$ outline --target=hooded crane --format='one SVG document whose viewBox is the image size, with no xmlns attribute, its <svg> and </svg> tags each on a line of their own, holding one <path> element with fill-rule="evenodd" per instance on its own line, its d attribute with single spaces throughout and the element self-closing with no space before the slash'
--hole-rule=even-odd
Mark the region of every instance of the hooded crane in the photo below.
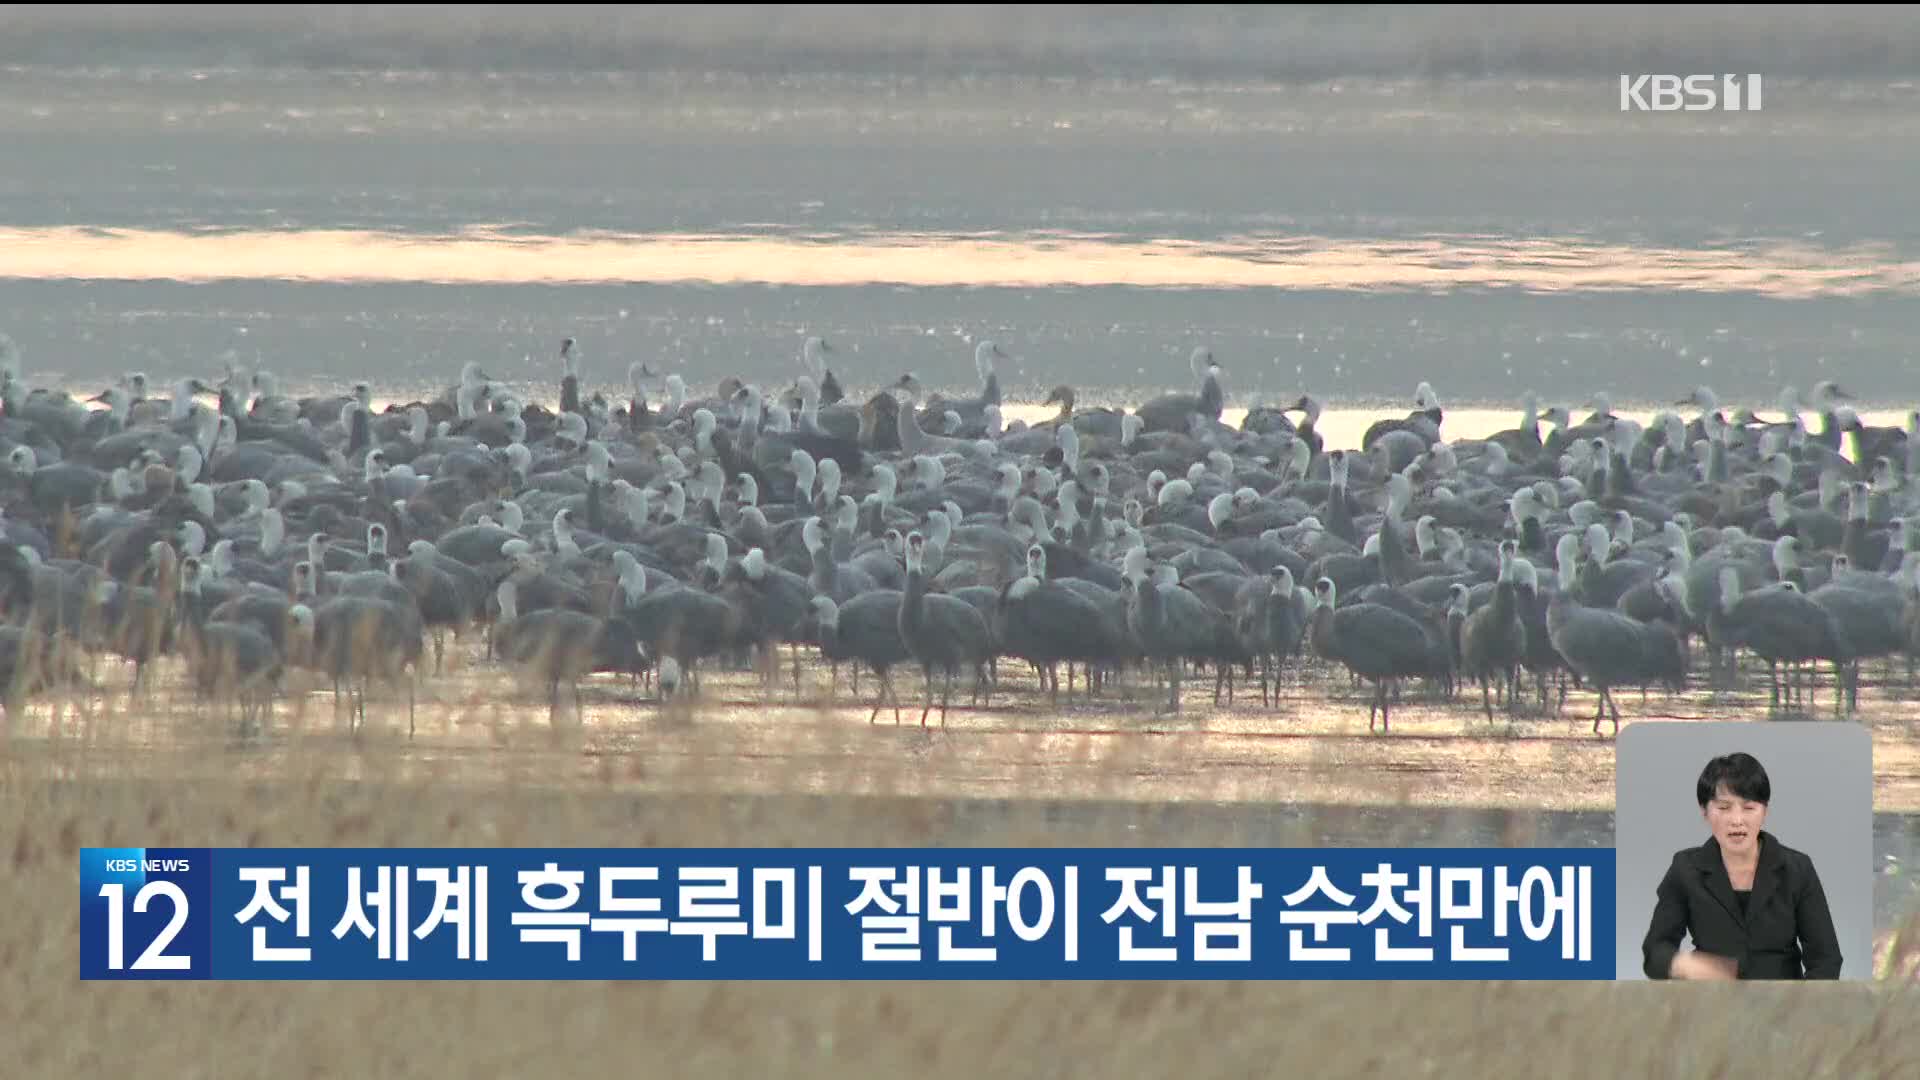
<svg viewBox="0 0 1920 1080">
<path fill-rule="evenodd" d="M 722 583 L 731 590 L 732 599 L 747 614 L 747 630 L 760 645 L 768 686 L 772 686 L 778 674 L 778 645 L 785 642 L 792 648 L 795 691 L 800 685 L 800 644 L 806 643 L 802 624 L 810 615 L 813 590 L 807 578 L 768 563 L 764 550 L 756 547 L 740 558 L 727 562 Z"/>
<path fill-rule="evenodd" d="M 331 676 L 337 706 L 342 682 L 347 682 L 351 696 L 350 731 L 356 733 L 365 718 L 365 698 L 373 680 L 396 681 L 406 672 L 409 698 L 409 738 L 415 734 L 415 681 L 412 676 L 423 650 L 417 612 L 406 612 L 375 596 L 336 595 L 314 607 L 302 602 L 289 608 L 289 659 L 301 666 Z M 356 677 L 361 683 L 360 692 L 354 693 L 350 685 Z"/>
<path fill-rule="evenodd" d="M 1052 702 L 1059 700 L 1057 665 L 1064 660 L 1070 668 L 1069 700 L 1072 688 L 1071 667 L 1077 661 L 1088 667 L 1109 660 L 1121 651 L 1099 607 L 1090 599 L 1069 587 L 1047 578 L 1046 550 L 1037 544 L 1028 547 L 1026 575 L 1007 583 L 1000 591 L 993 622 L 999 654 L 1029 661 L 1040 675 L 1042 686 L 1050 688 Z M 1088 692 L 1092 691 L 1092 677 L 1088 674 Z"/>
<path fill-rule="evenodd" d="M 1245 651 L 1259 660 L 1263 707 L 1278 700 L 1281 676 L 1285 663 L 1298 649 L 1306 622 L 1304 590 L 1297 589 L 1290 569 L 1284 565 L 1275 565 L 1268 571 L 1268 582 L 1250 578 L 1239 590 L 1233 609 L 1234 631 Z"/>
<path fill-rule="evenodd" d="M 1710 632 L 1732 650 L 1745 646 L 1768 664 L 1771 701 L 1776 706 L 1783 703 L 1778 667 L 1782 663 L 1789 665 L 1787 699 L 1792 700 L 1795 667 L 1811 660 L 1828 660 L 1834 664 L 1837 707 L 1844 689 L 1857 697 L 1857 692 L 1847 674 L 1853 655 L 1837 622 L 1828 611 L 1802 593 L 1797 585 L 1788 581 L 1742 593 L 1736 570 L 1729 567 L 1721 569 L 1719 605 L 1711 617 Z"/>
<path fill-rule="evenodd" d="M 1383 732 L 1390 731 L 1388 683 L 1408 678 L 1445 678 L 1452 666 L 1443 642 L 1438 649 L 1434 638 L 1419 621 L 1386 605 L 1361 602 L 1338 608 L 1336 584 L 1324 576 L 1317 581 L 1314 592 L 1316 604 L 1310 622 L 1309 636 L 1314 653 L 1323 659 L 1344 664 L 1355 676 L 1375 682 L 1375 693 L 1370 704 L 1370 733 L 1377 719 Z"/>
<path fill-rule="evenodd" d="M 1189 660 L 1216 665 L 1216 702 L 1234 661 L 1243 656 L 1227 616 L 1195 592 L 1182 586 L 1174 567 L 1164 563 L 1150 568 L 1146 547 L 1134 547 L 1126 554 L 1123 572 L 1132 585 L 1128 591 L 1127 628 L 1149 662 L 1158 661 L 1166 672 L 1170 694 L 1163 711 L 1178 711 L 1183 666 Z"/>
<path fill-rule="evenodd" d="M 549 689 L 550 722 L 557 721 L 559 705 L 558 685 L 563 681 L 571 685 L 576 723 L 582 715 L 578 679 L 596 671 L 611 668 L 626 670 L 638 655 L 638 643 L 625 623 L 565 608 L 545 608 L 520 615 L 517 609 L 516 583 L 511 576 L 501 582 L 495 592 L 501 613 L 494 626 L 495 652 L 512 667 L 539 677 Z"/>
<path fill-rule="evenodd" d="M 695 690 L 699 685 L 699 661 L 726 652 L 741 640 L 746 621 L 745 614 L 725 599 L 673 580 L 649 590 L 646 574 L 627 552 L 616 552 L 613 563 L 621 570 L 613 600 L 615 617 L 624 621 L 647 656 L 674 660 L 676 668 Z M 717 574 L 711 564 L 703 564 L 703 572 Z"/>
<path fill-rule="evenodd" d="M 1211 349 L 1202 346 L 1195 348 L 1190 357 L 1190 365 L 1200 386 L 1198 394 L 1168 394 L 1142 404 L 1135 412 L 1143 420 L 1145 433 L 1162 432 L 1187 433 L 1192 419 L 1197 416 L 1217 422 L 1223 410 L 1224 396 L 1219 377 L 1222 369 L 1214 361 Z"/>
<path fill-rule="evenodd" d="M 1614 735 L 1618 735 L 1619 713 L 1610 691 L 1615 686 L 1641 684 L 1654 678 L 1671 678 L 1671 667 L 1662 652 L 1680 647 L 1678 635 L 1662 624 L 1646 625 L 1618 610 L 1582 607 L 1563 586 L 1552 589 L 1546 613 L 1546 628 L 1552 648 L 1580 678 L 1594 685 L 1599 697 L 1592 732 L 1598 735 L 1600 722 L 1611 711 Z M 1532 579 L 1532 567 L 1522 561 L 1523 592 Z"/>
<path fill-rule="evenodd" d="M 880 590 L 855 596 L 842 607 L 826 596 L 814 596 L 812 605 L 822 655 L 832 663 L 836 684 L 839 662 L 846 661 L 866 665 L 873 670 L 881 686 L 868 721 L 874 723 L 884 702 L 892 699 L 897 723 L 900 705 L 889 676 L 890 668 L 913 659 L 900 633 L 900 607 L 904 594 L 895 590 Z"/>
<path fill-rule="evenodd" d="M 922 665 L 926 681 L 926 703 L 921 720 L 924 728 L 933 703 L 933 672 L 936 667 L 943 669 L 947 678 L 941 700 L 942 723 L 944 727 L 955 672 L 964 666 L 973 669 L 976 677 L 974 700 L 980 702 L 980 691 L 987 686 L 985 666 L 995 653 L 990 628 L 980 611 L 964 601 L 944 594 L 928 594 L 924 568 L 925 538 L 917 529 L 907 537 L 907 585 L 901 604 L 899 618 L 900 635 L 913 659 Z"/>
<path fill-rule="evenodd" d="M 1479 681 L 1483 692 L 1483 705 L 1489 722 L 1494 718 L 1488 685 L 1496 675 L 1504 677 L 1508 709 L 1514 708 L 1518 695 L 1518 669 L 1524 654 L 1524 632 L 1521 624 L 1514 570 L 1504 544 L 1501 553 L 1501 566 L 1493 599 L 1467 616 L 1461 630 L 1460 657 L 1460 675 Z"/>
<path fill-rule="evenodd" d="M 282 655 L 270 637 L 252 622 L 210 621 L 182 638 L 182 652 L 195 687 L 204 700 L 229 700 L 239 711 L 237 731 L 243 736 L 258 733 L 271 717 L 272 698 L 284 670 Z"/>
</svg>

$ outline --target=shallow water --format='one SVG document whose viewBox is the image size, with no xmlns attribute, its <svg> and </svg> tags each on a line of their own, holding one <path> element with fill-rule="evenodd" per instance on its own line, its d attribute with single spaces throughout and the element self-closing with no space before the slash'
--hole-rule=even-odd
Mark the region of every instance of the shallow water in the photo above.
<svg viewBox="0 0 1920 1080">
<path fill-rule="evenodd" d="M 911 798 L 967 806 L 983 828 L 1007 809 L 1046 799 L 1058 814 L 1089 827 L 1112 804 L 1155 810 L 1155 831 L 1178 838 L 1184 814 L 1230 819 L 1248 842 L 1317 845 L 1603 846 L 1611 843 L 1615 756 L 1610 722 L 1592 734 L 1592 694 L 1573 692 L 1558 716 L 1539 713 L 1530 697 L 1519 716 L 1485 720 L 1475 693 L 1449 705 L 1411 694 L 1392 712 L 1390 733 L 1367 732 L 1367 697 L 1317 664 L 1290 673 L 1278 701 L 1263 707 L 1257 685 L 1237 686 L 1234 704 L 1212 705 L 1211 677 L 1186 680 L 1181 713 L 1159 716 L 1138 678 L 1094 701 L 1051 702 L 1017 663 L 1000 665 L 1005 688 L 981 709 L 959 691 L 943 725 L 937 705 L 922 728 L 920 679 L 903 672 L 894 682 L 904 707 L 897 725 L 890 707 L 868 722 L 877 685 L 867 673 L 854 700 L 845 669 L 834 694 L 830 669 L 809 661 L 796 697 L 790 660 L 772 694 L 747 673 L 709 672 L 704 699 L 690 712 L 667 709 L 623 678 L 598 677 L 585 683 L 578 724 L 565 689 L 558 727 L 538 692 L 519 688 L 491 669 L 462 669 L 422 680 L 411 740 L 404 694 L 376 687 L 361 734 L 351 738 L 325 686 L 286 698 L 265 738 L 235 743 L 220 716 L 164 687 L 153 703 L 127 709 L 125 671 L 103 667 L 112 698 L 90 698 L 87 715 L 39 704 L 15 728 L 9 751 L 25 762 L 54 747 L 86 752 L 52 759 L 85 774 L 228 783 L 302 776 L 309 768 L 361 782 L 530 788 L 649 797 L 728 795 L 766 799 Z M 1859 712 L 1836 721 L 1828 686 L 1806 707 L 1769 708 L 1763 682 L 1720 693 L 1620 694 L 1623 728 L 1641 720 L 1863 723 L 1874 732 L 1876 923 L 1883 929 L 1920 900 L 1920 694 L 1875 670 L 1865 673 Z"/>
<path fill-rule="evenodd" d="M 1210 242 L 1088 234 L 905 234 L 796 230 L 790 235 L 577 232 L 562 236 L 475 227 L 452 235 L 338 230 L 174 232 L 73 227 L 0 230 L 0 277 L 34 280 L 155 280 L 200 283 L 240 280 L 337 283 L 526 284 L 610 284 L 1072 288 L 1120 286 L 1168 289 L 1256 289 L 1371 291 L 1511 289 L 1525 293 L 1667 291 L 1752 294 L 1779 299 L 1838 298 L 1920 293 L 1920 262 L 1901 260 L 1884 249 L 1826 250 L 1783 241 L 1687 250 L 1598 243 L 1583 238 L 1436 236 L 1374 241 L 1286 235 L 1227 237 Z"/>
<path fill-rule="evenodd" d="M 0 328 L 20 342 L 33 375 L 94 380 L 139 367 L 157 378 L 217 374 L 227 356 L 298 378 L 450 381 L 468 358 L 507 381 L 551 382 L 558 339 L 576 336 L 591 385 L 618 389 L 635 359 L 708 386 L 727 373 L 769 382 L 793 377 L 801 338 L 822 332 L 843 348 L 835 370 L 848 388 L 881 386 L 911 368 L 933 389 L 972 387 L 971 342 L 990 335 L 1022 359 L 1000 371 L 1004 391 L 1030 401 L 1066 381 L 1084 397 L 1188 389 L 1191 347 L 1212 345 L 1237 408 L 1314 391 L 1333 403 L 1403 402 L 1424 378 L 1451 404 L 1514 402 L 1525 387 L 1571 405 L 1602 389 L 1620 402 L 1672 400 L 1705 381 L 1729 404 L 1769 410 L 1780 387 L 1834 378 L 1892 409 L 1920 397 L 1920 237 L 1902 194 L 1920 183 L 1908 82 L 1781 80 L 1762 114 L 1622 114 L 1612 79 L 1342 79 L 1304 83 L 894 74 L 740 76 L 727 72 L 341 71 L 233 63 L 0 67 L 0 127 L 9 165 L 0 180 Z"/>
<path fill-rule="evenodd" d="M 557 397 L 557 342 L 578 338 L 587 390 L 622 394 L 630 361 L 682 374 L 697 393 L 732 375 L 785 386 L 807 333 L 836 342 L 835 373 L 855 398 L 910 371 L 948 394 L 973 390 L 972 343 L 993 336 L 1015 356 L 1000 372 L 1009 420 L 1049 416 L 1037 402 L 1064 381 L 1088 404 L 1128 404 L 1193 386 L 1187 354 L 1204 343 L 1224 366 L 1230 425 L 1250 407 L 1318 395 L 1328 443 L 1352 447 L 1373 420 L 1405 413 L 1420 380 L 1438 388 L 1449 438 L 1475 438 L 1516 424 L 1525 389 L 1582 417 L 1597 390 L 1637 421 L 1701 383 L 1771 419 L 1780 387 L 1836 379 L 1860 395 L 1867 423 L 1904 426 L 1906 402 L 1920 399 L 1920 233 L 1909 204 L 1920 177 L 1912 83 L 1776 82 L 1762 115 L 1622 115 L 1609 78 L 1199 83 L 1159 78 L 1064 80 L 908 72 L 844 78 L 687 72 L 338 71 L 159 62 L 46 66 L 0 67 L 0 329 L 20 343 L 30 381 L 93 389 L 124 372 L 217 378 L 228 361 L 274 370 L 288 390 L 329 391 L 368 377 L 383 401 L 444 388 L 468 359 L 539 401 Z M 954 709 L 943 728 L 865 724 L 866 707 L 766 701 L 741 678 L 715 679 L 726 703 L 678 724 L 609 683 L 588 689 L 584 728 L 555 740 L 539 703 L 504 704 L 492 677 L 428 680 L 419 738 L 403 741 L 386 697 L 358 744 L 337 729 L 327 693 L 305 698 L 304 731 L 226 753 L 219 729 L 177 704 L 59 730 L 117 768 L 270 776 L 316 753 L 355 776 L 485 783 L 536 782 L 670 795 L 689 788 L 806 797 L 897 791 L 986 807 L 1045 794 L 1094 813 L 1102 798 L 1184 815 L 1227 803 L 1253 838 L 1300 834 L 1322 843 L 1603 843 L 1610 825 L 1614 744 L 1590 734 L 1590 695 L 1575 694 L 1562 718 L 1486 722 L 1467 704 L 1406 703 L 1389 736 L 1368 735 L 1353 691 L 1321 675 L 1276 709 L 1208 707 L 1201 682 L 1174 719 L 1103 705 L 1050 708 L 1027 690 L 986 710 Z M 1857 719 L 1876 732 L 1876 858 L 1916 866 L 1920 771 L 1912 694 L 1869 687 Z M 1626 717 L 1780 719 L 1750 687 L 1740 695 L 1624 698 Z M 50 737 L 40 709 L 15 732 L 18 748 Z M 1875 896 L 1884 917 L 1908 877 L 1885 876 Z"/>
</svg>

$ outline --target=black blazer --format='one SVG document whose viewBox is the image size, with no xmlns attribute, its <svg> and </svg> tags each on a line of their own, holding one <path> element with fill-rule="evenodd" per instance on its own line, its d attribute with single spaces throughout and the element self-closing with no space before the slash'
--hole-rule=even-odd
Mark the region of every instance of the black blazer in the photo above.
<svg viewBox="0 0 1920 1080">
<path fill-rule="evenodd" d="M 1742 918 L 1717 839 L 1677 852 L 1657 890 L 1657 901 L 1643 945 L 1644 971 L 1650 979 L 1665 979 L 1683 938 L 1690 931 L 1696 949 L 1736 959 L 1739 979 L 1839 979 L 1842 955 L 1824 892 L 1811 859 L 1762 830 L 1760 855 L 1746 916 Z"/>
</svg>

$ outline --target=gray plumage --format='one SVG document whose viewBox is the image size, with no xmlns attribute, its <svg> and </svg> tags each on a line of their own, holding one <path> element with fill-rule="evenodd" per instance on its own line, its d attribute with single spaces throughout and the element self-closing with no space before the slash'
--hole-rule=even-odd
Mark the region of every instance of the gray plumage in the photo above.
<svg viewBox="0 0 1920 1080">
<path fill-rule="evenodd" d="M 793 647 L 794 681 L 797 691 L 800 677 L 799 645 L 809 643 L 804 625 L 810 616 L 813 590 L 807 578 L 770 564 L 762 550 L 755 547 L 738 559 L 729 560 L 723 579 L 723 591 L 738 602 L 745 616 L 744 634 L 759 644 L 767 662 L 766 671 L 770 683 L 777 672 L 777 645 L 784 643 Z"/>
<path fill-rule="evenodd" d="M 1837 686 L 1850 688 L 1846 673 L 1854 656 L 1846 638 L 1835 618 L 1789 581 L 1743 593 L 1733 568 L 1722 569 L 1719 603 L 1709 621 L 1709 634 L 1730 651 L 1745 647 L 1768 664 L 1771 698 L 1776 705 L 1782 700 L 1778 668 L 1783 662 L 1789 666 L 1789 696 L 1794 666 L 1810 661 L 1827 660 L 1834 664 Z"/>
<path fill-rule="evenodd" d="M 1307 620 L 1305 598 L 1296 586 L 1290 569 L 1282 564 L 1272 567 L 1266 579 L 1247 579 L 1235 598 L 1232 613 L 1234 631 L 1244 649 L 1259 661 L 1263 706 L 1278 700 L 1279 682 L 1287 660 L 1298 652 Z"/>
<path fill-rule="evenodd" d="M 1838 626 L 1854 660 L 1869 659 L 1886 656 L 1903 651 L 1905 647 L 1905 634 L 1902 626 L 1906 604 L 1899 590 L 1892 581 L 1883 579 L 1883 587 L 1870 589 L 1843 583 L 1828 583 L 1807 594 L 1808 599 L 1821 607 Z"/>
<path fill-rule="evenodd" d="M 516 584 L 510 577 L 496 588 L 501 615 L 493 627 L 496 654 L 509 665 L 527 674 L 536 676 L 549 690 L 550 719 L 558 719 L 560 682 L 567 682 L 572 688 L 577 720 L 581 713 L 578 679 L 586 675 L 605 670 L 629 671 L 639 660 L 638 643 L 625 623 L 565 608 L 549 608 L 520 614 L 517 609 Z"/>
<path fill-rule="evenodd" d="M 253 622 L 230 622 L 214 620 L 198 628 L 183 650 L 193 684 L 204 700 L 230 699 L 239 709 L 239 730 L 243 735 L 257 730 L 263 719 L 270 716 L 272 696 L 283 673 L 282 654 L 272 638 Z"/>
<path fill-rule="evenodd" d="M 301 658 L 295 663 L 330 676 L 337 703 L 342 682 L 361 681 L 361 691 L 354 695 L 351 731 L 365 720 L 365 694 L 374 681 L 393 682 L 406 678 L 409 701 L 409 736 L 414 735 L 416 696 L 414 677 L 423 648 L 417 613 L 410 614 L 375 596 L 337 595 L 312 607 L 300 603 L 291 612 L 296 624 L 303 632 L 303 646 L 288 652 Z"/>
<path fill-rule="evenodd" d="M 897 723 L 899 703 L 890 678 L 890 668 L 914 659 L 900 633 L 900 607 L 905 593 L 897 590 L 878 590 L 855 597 L 842 606 L 825 596 L 816 596 L 812 602 L 819 646 L 823 655 L 834 665 L 836 676 L 839 663 L 866 664 L 881 684 L 869 720 L 874 721 L 882 704 L 889 698 L 893 700 Z"/>
<path fill-rule="evenodd" d="M 1160 580 L 1146 563 L 1143 550 L 1135 548 L 1127 571 L 1134 581 L 1128 612 L 1128 629 L 1150 663 L 1157 661 L 1166 674 L 1169 693 L 1165 710 L 1176 711 L 1180 708 L 1180 688 L 1183 663 L 1189 660 L 1221 664 L 1223 647 L 1236 648 L 1226 616 L 1199 596 L 1167 578 L 1174 576 L 1171 567 L 1164 564 Z"/>
<path fill-rule="evenodd" d="M 1668 650 L 1680 641 L 1672 629 L 1656 625 L 1652 628 L 1617 610 L 1583 607 L 1563 589 L 1553 590 L 1546 610 L 1546 627 L 1552 647 L 1581 679 L 1593 684 L 1599 696 L 1593 730 L 1598 735 L 1600 722 L 1610 709 L 1616 736 L 1618 731 L 1618 708 L 1611 695 L 1615 686 L 1640 684 L 1672 675 Z"/>
<path fill-rule="evenodd" d="M 1344 664 L 1353 674 L 1375 683 L 1375 693 L 1370 708 L 1370 733 L 1377 719 L 1383 731 L 1390 731 L 1389 683 L 1409 678 L 1446 678 L 1450 668 L 1449 657 L 1418 620 L 1381 604 L 1359 603 L 1337 608 L 1337 585 L 1323 576 L 1315 586 L 1316 605 L 1311 619 L 1309 633 L 1314 653 L 1327 661 Z"/>
<path fill-rule="evenodd" d="M 929 594 L 922 563 L 926 539 L 917 531 L 909 535 L 907 543 L 907 587 L 903 595 L 899 618 L 900 634 L 914 660 L 922 665 L 926 681 L 926 706 L 921 719 L 924 728 L 933 703 L 933 671 L 938 666 L 947 676 L 941 700 L 942 725 L 945 721 L 955 674 L 963 668 L 973 669 L 976 677 L 974 701 L 980 701 L 980 690 L 986 686 L 985 666 L 996 653 L 987 620 L 972 604 L 943 594 Z"/>
<path fill-rule="evenodd" d="M 622 620 L 650 657 L 674 659 L 684 678 L 697 685 L 700 661 L 725 653 L 744 640 L 748 616 L 722 597 L 673 581 L 630 599 L 625 589 L 618 590 L 614 617 Z"/>
<path fill-rule="evenodd" d="M 1144 432 L 1187 432 L 1191 418 L 1196 416 L 1218 421 L 1225 401 L 1219 378 L 1220 368 L 1212 362 L 1212 352 L 1203 347 L 1195 350 L 1191 358 L 1191 364 L 1201 384 L 1197 394 L 1167 394 L 1142 404 L 1134 411 L 1144 422 Z"/>
<path fill-rule="evenodd" d="M 1036 544 L 1028 549 L 1028 574 L 1006 584 L 1000 591 L 992 625 L 997 653 L 1032 663 L 1055 702 L 1058 698 L 1058 663 L 1069 664 L 1071 693 L 1071 666 L 1077 662 L 1087 667 L 1112 664 L 1121 646 L 1098 604 L 1061 582 L 1046 580 L 1047 567 L 1044 549 Z"/>
<path fill-rule="evenodd" d="M 1468 614 L 1461 629 L 1460 676 L 1480 682 L 1483 694 L 1483 707 L 1489 722 L 1494 718 L 1488 684 L 1497 676 L 1503 679 L 1509 709 L 1514 708 L 1518 685 L 1517 671 L 1524 654 L 1524 632 L 1520 620 L 1514 575 L 1510 566 L 1504 566 L 1490 602 Z"/>
</svg>

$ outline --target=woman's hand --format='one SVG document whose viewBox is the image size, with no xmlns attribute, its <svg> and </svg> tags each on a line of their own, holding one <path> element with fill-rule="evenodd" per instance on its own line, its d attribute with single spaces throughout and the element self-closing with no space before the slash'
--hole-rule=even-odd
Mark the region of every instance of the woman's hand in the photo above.
<svg viewBox="0 0 1920 1080">
<path fill-rule="evenodd" d="M 1737 962 L 1731 958 L 1697 950 L 1689 950 L 1675 955 L 1670 975 L 1673 979 L 1696 981 L 1736 981 L 1738 976 Z"/>
</svg>

